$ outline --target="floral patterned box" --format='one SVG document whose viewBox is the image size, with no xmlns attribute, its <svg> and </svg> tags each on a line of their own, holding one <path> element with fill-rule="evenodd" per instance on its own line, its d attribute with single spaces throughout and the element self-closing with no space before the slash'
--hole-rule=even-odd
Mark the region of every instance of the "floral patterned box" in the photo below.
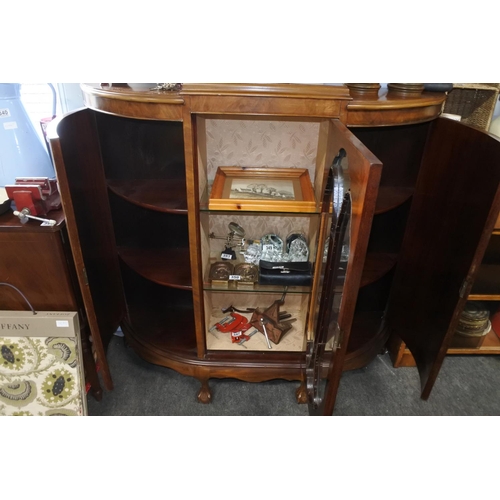
<svg viewBox="0 0 500 500">
<path fill-rule="evenodd" d="M 78 316 L 76 312 L 44 312 L 0 311 L 0 416 L 87 416 L 87 406 Z"/>
</svg>

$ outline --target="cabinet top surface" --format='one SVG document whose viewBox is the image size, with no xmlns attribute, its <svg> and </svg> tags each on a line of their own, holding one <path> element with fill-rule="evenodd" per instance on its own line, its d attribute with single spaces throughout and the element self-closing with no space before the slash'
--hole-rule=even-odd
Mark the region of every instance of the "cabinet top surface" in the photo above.
<svg viewBox="0 0 500 500">
<path fill-rule="evenodd" d="M 86 105 L 95 110 L 118 115 L 146 119 L 183 121 L 184 107 L 192 113 L 234 115 L 300 116 L 315 118 L 337 118 L 349 126 L 381 126 L 409 124 L 432 120 L 440 114 L 442 105 L 447 95 L 442 92 L 423 92 L 419 94 L 407 94 L 381 89 L 373 95 L 361 95 L 349 89 L 347 85 L 341 84 L 241 83 L 205 83 L 163 84 L 181 86 L 176 90 L 157 90 L 154 83 L 94 83 L 81 85 Z"/>
<path fill-rule="evenodd" d="M 357 98 L 347 105 L 349 110 L 367 110 L 380 108 L 389 109 L 402 109 L 414 107 L 423 107 L 442 104 L 446 98 L 445 92 L 423 92 L 418 95 L 404 95 L 389 92 L 387 89 L 382 89 L 375 98 L 369 97 Z"/>
<path fill-rule="evenodd" d="M 83 93 L 98 95 L 105 97 L 119 99 L 156 102 L 183 103 L 186 96 L 229 96 L 252 97 L 278 97 L 320 99 L 351 100 L 349 89 L 342 85 L 331 85 L 275 83 L 262 84 L 250 83 L 185 83 L 180 90 L 151 90 L 156 84 L 92 84 L 82 84 Z"/>
</svg>

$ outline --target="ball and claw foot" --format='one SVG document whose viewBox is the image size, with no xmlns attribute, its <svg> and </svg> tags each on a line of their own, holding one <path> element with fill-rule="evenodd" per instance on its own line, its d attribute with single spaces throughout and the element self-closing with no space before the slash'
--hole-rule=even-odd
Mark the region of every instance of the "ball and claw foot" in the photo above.
<svg viewBox="0 0 500 500">
<path fill-rule="evenodd" d="M 202 386 L 201 387 L 199 392 L 197 396 L 199 402 L 205 404 L 207 404 L 211 402 L 211 397 L 212 397 L 210 389 L 208 384 L 208 380 L 206 381 L 201 381 Z"/>
<path fill-rule="evenodd" d="M 296 391 L 296 395 L 297 403 L 300 404 L 306 404 L 307 402 L 307 395 L 306 386 L 304 382 L 302 382 Z"/>
</svg>

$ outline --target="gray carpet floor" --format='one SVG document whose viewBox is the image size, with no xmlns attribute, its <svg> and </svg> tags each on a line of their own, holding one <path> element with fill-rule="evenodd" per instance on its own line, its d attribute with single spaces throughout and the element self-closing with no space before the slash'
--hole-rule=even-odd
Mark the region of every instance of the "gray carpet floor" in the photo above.
<svg viewBox="0 0 500 500">
<path fill-rule="evenodd" d="M 200 385 L 196 379 L 181 375 L 170 369 L 149 364 L 137 356 L 132 349 L 126 347 L 121 337 L 113 337 L 107 354 L 115 387 L 114 391 L 105 391 L 101 402 L 95 401 L 91 395 L 88 399 L 90 416 L 239 416 L 306 416 L 308 412 L 307 405 L 296 404 L 295 393 L 298 383 L 279 380 L 260 383 L 247 383 L 232 379 L 211 379 L 210 384 L 212 392 L 212 403 L 205 405 L 198 402 L 196 398 Z M 341 381 L 334 415 L 343 416 L 500 416 L 500 356 L 447 356 L 430 397 L 426 402 L 419 398 L 420 384 L 416 368 L 393 368 L 388 354 L 381 354 L 366 368 L 344 373 Z"/>
</svg>

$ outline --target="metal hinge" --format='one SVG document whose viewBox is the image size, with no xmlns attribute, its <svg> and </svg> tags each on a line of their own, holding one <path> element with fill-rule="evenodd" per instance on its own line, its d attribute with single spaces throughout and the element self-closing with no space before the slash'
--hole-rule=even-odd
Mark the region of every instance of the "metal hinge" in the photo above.
<svg viewBox="0 0 500 500">
<path fill-rule="evenodd" d="M 460 288 L 459 292 L 459 296 L 460 298 L 464 298 L 465 296 L 465 292 L 468 287 L 469 283 L 469 279 L 467 277 L 463 282 Z"/>
<path fill-rule="evenodd" d="M 82 268 L 82 272 L 84 279 L 85 285 L 89 285 L 87 273 L 86 268 Z"/>
<path fill-rule="evenodd" d="M 344 330 L 340 329 L 339 329 L 337 339 L 334 345 L 334 349 L 340 349 L 344 338 Z M 338 326 L 337 327 L 338 329 Z"/>
<path fill-rule="evenodd" d="M 337 349 L 340 349 L 343 343 L 344 337 L 344 331 L 345 330 L 341 329 L 339 334 L 339 338 L 338 342 Z"/>
</svg>

